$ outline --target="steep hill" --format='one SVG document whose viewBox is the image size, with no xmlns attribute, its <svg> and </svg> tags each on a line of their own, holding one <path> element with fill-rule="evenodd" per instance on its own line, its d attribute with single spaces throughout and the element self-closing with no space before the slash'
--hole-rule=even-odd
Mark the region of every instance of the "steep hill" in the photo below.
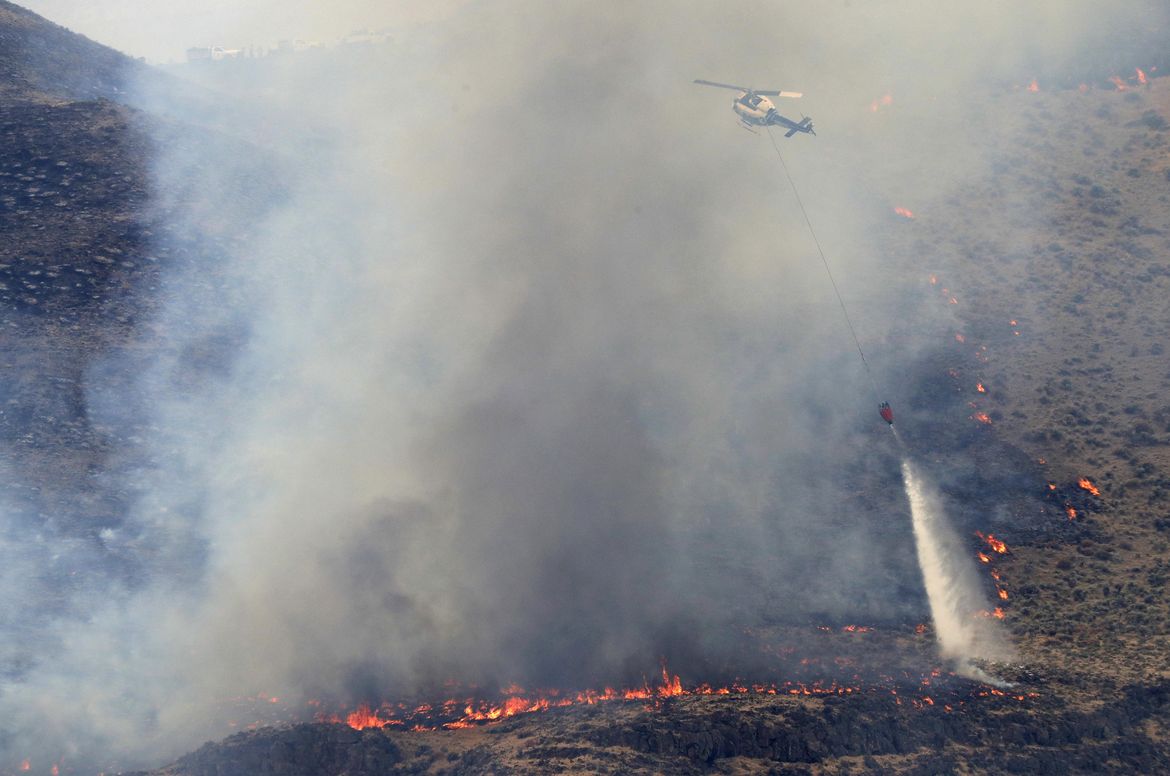
<svg viewBox="0 0 1170 776">
<path fill-rule="evenodd" d="M 810 648 L 802 660 L 833 680 L 752 687 L 747 677 L 726 691 L 653 682 L 624 698 L 589 698 L 557 709 L 532 703 L 476 718 L 459 704 L 427 716 L 413 732 L 401 716 L 358 715 L 351 724 L 302 722 L 314 712 L 278 709 L 299 722 L 282 725 L 267 698 L 254 705 L 256 728 L 206 746 L 153 773 L 167 776 L 215 774 L 552 773 L 1162 772 L 1170 770 L 1170 407 L 1165 344 L 1170 315 L 1170 83 L 1156 78 L 1147 87 L 982 94 L 988 112 L 1005 117 L 984 142 L 1012 150 L 1007 161 L 970 178 L 942 207 L 918 209 L 912 221 L 893 215 L 873 236 L 896 273 L 917 278 L 923 295 L 958 310 L 959 330 L 940 332 L 938 346 L 907 376 L 906 411 L 905 432 L 923 461 L 964 472 L 943 485 L 964 530 L 990 527 L 1005 544 L 1003 554 L 969 535 L 972 554 L 993 555 L 1003 621 L 1020 651 L 1019 661 L 989 667 L 1011 684 L 1002 688 L 951 675 L 936 658 L 931 627 L 907 622 L 877 628 L 810 627 L 798 635 Z M 134 403 L 98 409 L 87 392 L 89 377 L 115 352 L 124 371 L 101 376 L 111 394 L 167 343 L 148 327 L 162 270 L 190 259 L 158 248 L 159 203 L 152 199 L 147 118 L 117 101 L 132 61 L 0 0 L 0 342 L 4 353 L 0 421 L 10 545 L 0 559 L 23 576 L 24 608 L 0 615 L 0 634 L 39 632 L 53 617 L 84 617 L 63 593 L 106 574 L 131 587 L 139 576 L 135 561 L 100 556 L 100 532 L 118 526 L 132 497 L 110 473 L 140 454 Z M 6 641 L 0 652 L 0 676 L 18 680 L 37 656 Z M 771 638 L 791 623 L 746 636 L 756 651 L 797 639 Z M 67 545 L 71 563 L 54 554 Z"/>
<path fill-rule="evenodd" d="M 6 0 L 0 0 L 0 99 L 6 103 L 92 100 L 100 98 L 117 99 L 124 91 L 127 75 L 143 65 L 120 53 L 76 34 Z"/>
<path fill-rule="evenodd" d="M 5 557 L 6 579 L 28 591 L 0 622 L 6 646 L 0 651 L 0 675 L 11 679 L 25 672 L 48 624 L 72 608 L 63 594 L 70 572 L 54 560 L 48 545 L 90 547 L 101 530 L 120 523 L 126 495 L 100 481 L 100 475 L 120 447 L 115 434 L 95 416 L 85 388 L 87 376 L 104 355 L 126 345 L 149 303 L 137 292 L 148 288 L 157 276 L 157 258 L 145 248 L 150 234 L 148 163 L 150 152 L 141 113 L 112 100 L 122 92 L 123 77 L 138 63 L 4 1 L 0 6 L 0 236 L 0 347 L 3 351 L 0 393 L 0 469 L 4 473 Z"/>
</svg>

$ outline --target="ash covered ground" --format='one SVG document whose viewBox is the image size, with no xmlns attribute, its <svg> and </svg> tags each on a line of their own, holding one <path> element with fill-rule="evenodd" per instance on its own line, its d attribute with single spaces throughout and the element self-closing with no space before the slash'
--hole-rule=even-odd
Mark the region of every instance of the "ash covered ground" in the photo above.
<svg viewBox="0 0 1170 776">
<path fill-rule="evenodd" d="M 999 7 L 944 16 L 925 9 L 754 9 L 741 20 L 649 3 L 608 15 L 583 6 L 474 8 L 382 43 L 154 72 L 5 3 L 0 101 L 4 375 L 3 710 L 0 769 L 77 774 L 151 767 L 241 728 L 255 728 L 184 756 L 158 773 L 255 773 L 1156 771 L 1167 766 L 1167 566 L 1165 358 L 1169 87 L 1158 77 L 1157 10 L 1132 5 L 1101 20 L 1090 7 L 1035 10 L 1036 41 L 1011 37 L 1019 21 Z M 986 668 L 1010 687 L 963 679 L 938 654 L 899 470 L 901 452 L 875 412 L 878 398 L 892 401 L 910 457 L 932 483 L 981 583 L 988 619 L 1002 623 L 1018 655 Z M 875 398 L 768 139 L 738 130 L 725 96 L 690 84 L 697 76 L 803 90 L 820 134 L 781 145 L 883 392 Z M 520 710 L 585 693 L 585 699 L 492 722 L 493 708 Z M 947 26 L 966 21 L 971 45 L 944 52 Z"/>
</svg>

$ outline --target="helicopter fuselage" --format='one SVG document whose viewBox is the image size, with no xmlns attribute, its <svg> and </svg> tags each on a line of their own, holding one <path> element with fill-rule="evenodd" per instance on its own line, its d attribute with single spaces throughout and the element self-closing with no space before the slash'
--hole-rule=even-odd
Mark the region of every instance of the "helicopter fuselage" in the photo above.
<svg viewBox="0 0 1170 776">
<path fill-rule="evenodd" d="M 740 117 L 744 123 L 760 126 L 766 126 L 770 123 L 768 118 L 776 111 L 775 106 L 770 99 L 759 95 L 743 91 L 733 102 L 733 109 Z"/>
</svg>

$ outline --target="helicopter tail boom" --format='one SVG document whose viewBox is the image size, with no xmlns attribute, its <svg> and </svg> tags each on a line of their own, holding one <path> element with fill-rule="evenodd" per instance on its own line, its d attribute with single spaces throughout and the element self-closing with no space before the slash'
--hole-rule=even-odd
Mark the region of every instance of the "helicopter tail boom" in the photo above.
<svg viewBox="0 0 1170 776">
<path fill-rule="evenodd" d="M 815 136 L 815 132 L 812 126 L 811 118 L 805 117 L 798 124 L 792 125 L 790 124 L 789 130 L 785 133 L 785 137 L 791 137 L 798 132 L 806 132 Z"/>
</svg>

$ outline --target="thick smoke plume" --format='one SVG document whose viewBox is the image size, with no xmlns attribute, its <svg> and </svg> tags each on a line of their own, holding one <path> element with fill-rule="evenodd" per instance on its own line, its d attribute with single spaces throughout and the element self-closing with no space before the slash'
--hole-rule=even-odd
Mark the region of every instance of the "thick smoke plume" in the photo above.
<svg viewBox="0 0 1170 776">
<path fill-rule="evenodd" d="M 979 95 L 1031 77 L 1031 65 L 1068 58 L 1093 30 L 1115 31 L 1146 17 L 1114 6 L 1106 17 L 1074 3 L 967 3 L 739 3 L 733 13 L 705 3 L 472 3 L 448 20 L 399 30 L 389 46 L 345 47 L 177 72 L 193 83 L 180 97 L 143 84 L 138 99 L 156 118 L 159 255 L 172 258 L 140 347 L 94 367 L 87 390 L 92 417 L 131 440 L 103 478 L 133 497 L 133 510 L 99 537 L 105 575 L 70 593 L 70 612 L 21 643 L 29 658 L 0 694 L 9 758 L 38 754 L 88 766 L 147 764 L 225 732 L 225 702 L 263 693 L 296 707 L 309 699 L 378 700 L 436 687 L 446 680 L 579 686 L 636 680 L 666 655 L 682 673 L 724 660 L 734 634 L 755 623 L 916 622 L 926 608 L 890 445 L 875 404 L 909 389 L 898 381 L 950 323 L 917 289 L 934 256 L 881 256 L 881 231 L 904 196 L 923 207 L 952 191 L 993 152 L 971 141 L 990 120 Z M 873 397 L 819 261 L 766 140 L 737 129 L 727 94 L 691 85 L 695 77 L 807 92 L 804 103 L 782 109 L 814 115 L 820 136 L 794 138 L 782 147 L 887 397 Z M 114 389 L 108 375 L 135 374 L 136 391 Z M 892 110 L 875 117 L 867 107 L 888 92 Z M 4 572 L 1 591 L 13 598 L 18 579 Z"/>
</svg>

